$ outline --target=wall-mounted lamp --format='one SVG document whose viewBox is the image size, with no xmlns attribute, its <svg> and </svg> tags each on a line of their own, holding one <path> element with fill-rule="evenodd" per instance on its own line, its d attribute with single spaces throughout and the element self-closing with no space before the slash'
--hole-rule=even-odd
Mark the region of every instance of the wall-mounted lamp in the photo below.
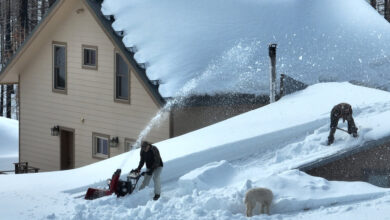
<svg viewBox="0 0 390 220">
<path fill-rule="evenodd" d="M 110 139 L 110 147 L 117 147 L 119 143 L 119 138 L 118 137 L 114 137 Z"/>
<path fill-rule="evenodd" d="M 80 8 L 76 10 L 76 13 L 79 14 L 84 12 L 84 9 L 82 8 Z"/>
<path fill-rule="evenodd" d="M 60 130 L 58 125 L 54 126 L 51 128 L 51 136 L 59 136 L 59 132 Z"/>
</svg>

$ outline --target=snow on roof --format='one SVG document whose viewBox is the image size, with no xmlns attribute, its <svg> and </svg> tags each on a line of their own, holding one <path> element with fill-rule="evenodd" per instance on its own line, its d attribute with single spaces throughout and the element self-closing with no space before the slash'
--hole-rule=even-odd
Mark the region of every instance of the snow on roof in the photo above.
<svg viewBox="0 0 390 220">
<path fill-rule="evenodd" d="M 123 43 L 129 47 L 135 46 L 137 50 L 134 58 L 140 63 L 147 63 L 146 73 L 151 80 L 158 79 L 162 81 L 159 91 L 163 97 L 174 96 L 190 79 L 197 78 L 194 93 L 215 93 L 234 92 L 255 94 L 266 93 L 269 89 L 269 69 L 268 44 L 277 42 L 277 72 L 289 75 L 298 80 L 311 84 L 321 81 L 359 81 L 365 84 L 390 88 L 390 76 L 387 71 L 390 66 L 390 26 L 365 0 L 311 0 L 307 1 L 297 0 L 162 0 L 104 0 L 101 11 L 106 15 L 114 15 L 115 21 L 112 26 L 117 31 L 124 31 Z"/>
</svg>

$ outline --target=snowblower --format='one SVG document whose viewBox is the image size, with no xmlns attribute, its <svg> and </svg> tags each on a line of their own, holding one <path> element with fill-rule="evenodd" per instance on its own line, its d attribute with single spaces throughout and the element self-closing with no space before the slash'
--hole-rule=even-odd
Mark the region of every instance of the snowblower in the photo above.
<svg viewBox="0 0 390 220">
<path fill-rule="evenodd" d="M 109 187 L 108 189 L 88 188 L 84 198 L 87 200 L 92 200 L 106 196 L 112 195 L 114 193 L 119 197 L 124 196 L 133 192 L 141 176 L 143 176 L 146 172 L 138 173 L 133 170 L 131 171 L 127 177 L 127 181 L 120 180 L 121 169 L 117 169 L 112 176 L 112 178 L 107 181 Z"/>
</svg>

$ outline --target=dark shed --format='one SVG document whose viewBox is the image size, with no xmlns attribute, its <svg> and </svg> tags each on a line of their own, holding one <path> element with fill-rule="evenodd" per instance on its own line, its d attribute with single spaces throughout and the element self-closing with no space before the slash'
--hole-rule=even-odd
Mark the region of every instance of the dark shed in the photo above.
<svg viewBox="0 0 390 220">
<path fill-rule="evenodd" d="M 362 181 L 370 183 L 377 186 L 390 188 L 390 137 L 386 137 L 379 140 L 367 142 L 363 145 L 344 150 L 336 154 L 313 162 L 299 167 L 298 169 L 307 173 L 310 175 L 315 176 L 322 177 L 328 180 L 349 181 Z"/>
</svg>

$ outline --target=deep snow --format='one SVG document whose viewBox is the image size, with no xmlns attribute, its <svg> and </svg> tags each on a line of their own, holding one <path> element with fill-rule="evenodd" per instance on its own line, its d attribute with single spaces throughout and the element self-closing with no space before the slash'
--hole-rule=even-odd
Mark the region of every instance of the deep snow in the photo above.
<svg viewBox="0 0 390 220">
<path fill-rule="evenodd" d="M 158 79 L 162 81 L 159 90 L 163 97 L 175 96 L 179 89 L 191 79 L 200 78 L 194 93 L 222 93 L 231 91 L 245 93 L 269 93 L 269 69 L 268 44 L 277 42 L 277 71 L 310 84 L 327 81 L 359 81 L 365 84 L 390 88 L 390 75 L 388 71 L 390 64 L 390 24 L 382 17 L 364 0 L 200 0 L 104 0 L 102 7 L 103 14 L 116 16 L 112 27 L 118 31 L 124 31 L 123 43 L 128 47 L 136 47 L 135 59 L 140 63 L 147 63 L 146 73 L 151 80 Z"/>
<path fill-rule="evenodd" d="M 10 170 L 14 170 L 14 166 L 13 163 L 18 162 L 18 133 L 19 133 L 18 129 L 19 125 L 17 120 L 8 119 L 3 117 L 0 117 L 0 171 Z"/>
<path fill-rule="evenodd" d="M 378 139 L 390 134 L 390 126 L 387 122 L 390 118 L 390 93 L 344 83 L 325 83 L 312 86 L 303 91 L 284 97 L 280 101 L 193 132 L 181 136 L 157 143 L 164 161 L 162 177 L 163 192 L 159 202 L 152 201 L 153 191 L 151 187 L 122 198 L 111 196 L 92 201 L 87 201 L 80 198 L 89 186 L 104 187 L 105 181 L 122 164 L 123 176 L 138 165 L 139 157 L 139 149 L 91 165 L 72 170 L 32 174 L 0 175 L 0 213 L 8 219 L 123 219 L 127 218 L 138 219 L 246 219 L 243 198 L 249 188 L 257 186 L 267 187 L 273 190 L 275 197 L 271 210 L 271 215 L 265 219 L 333 219 L 366 219 L 369 210 L 371 218 L 386 219 L 390 214 L 387 208 L 390 202 L 390 190 L 359 182 L 338 182 L 310 176 L 293 168 L 298 166 L 358 145 L 370 140 Z M 359 129 L 359 138 L 355 139 L 342 132 L 336 132 L 335 144 L 330 147 L 325 145 L 329 129 L 329 113 L 332 106 L 340 102 L 349 102 L 353 107 L 355 121 Z M 257 216 L 253 219 L 264 218 Z"/>
</svg>

